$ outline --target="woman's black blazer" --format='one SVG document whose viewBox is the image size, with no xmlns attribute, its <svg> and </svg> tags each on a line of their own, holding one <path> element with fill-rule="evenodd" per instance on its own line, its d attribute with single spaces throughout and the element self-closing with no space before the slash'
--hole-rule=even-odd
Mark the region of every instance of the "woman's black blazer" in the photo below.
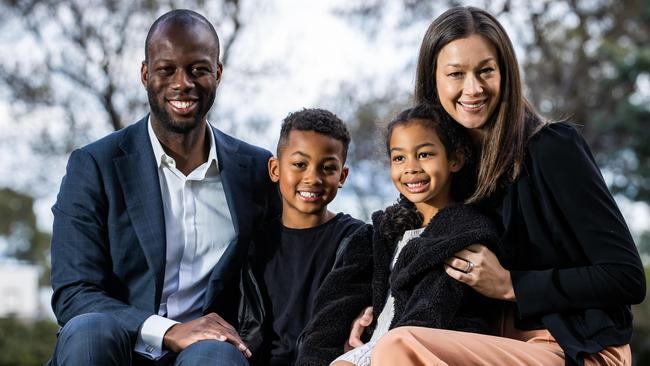
<svg viewBox="0 0 650 366">
<path fill-rule="evenodd" d="M 565 123 L 552 123 L 540 131 L 528 141 L 524 168 L 515 182 L 505 189 L 502 195 L 488 204 L 500 217 L 504 234 L 500 244 L 502 264 L 511 271 L 519 320 L 515 323 L 520 329 L 546 327 L 565 351 L 568 364 L 582 364 L 582 354 L 597 353 L 607 346 L 630 343 L 632 328 L 630 305 L 644 300 L 646 286 L 643 266 L 627 226 L 601 174 L 585 141 L 572 125 Z"/>
</svg>

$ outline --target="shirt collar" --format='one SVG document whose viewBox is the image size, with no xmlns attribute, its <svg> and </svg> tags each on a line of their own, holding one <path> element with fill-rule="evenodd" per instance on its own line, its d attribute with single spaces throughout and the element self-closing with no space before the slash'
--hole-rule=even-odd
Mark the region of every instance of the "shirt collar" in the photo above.
<svg viewBox="0 0 650 366">
<path fill-rule="evenodd" d="M 149 138 L 154 154 L 156 161 L 157 168 L 160 168 L 164 161 L 168 159 L 174 159 L 165 153 L 165 152 L 152 127 L 151 120 L 151 116 L 149 116 L 148 121 L 148 132 Z M 216 144 L 213 131 L 211 125 L 208 120 L 207 124 L 210 147 L 206 166 L 211 166 L 213 162 L 217 170 L 219 169 L 217 156 L 216 149 Z"/>
</svg>

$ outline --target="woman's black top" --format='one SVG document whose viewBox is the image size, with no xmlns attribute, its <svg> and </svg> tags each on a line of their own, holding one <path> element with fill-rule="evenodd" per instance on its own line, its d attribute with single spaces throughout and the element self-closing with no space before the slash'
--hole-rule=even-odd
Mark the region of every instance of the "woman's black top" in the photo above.
<svg viewBox="0 0 650 366">
<path fill-rule="evenodd" d="M 524 167 L 516 181 L 487 203 L 503 224 L 504 235 L 500 244 L 502 263 L 511 273 L 519 318 L 515 324 L 522 329 L 547 328 L 565 351 L 567 364 L 582 364 L 584 354 L 598 353 L 603 347 L 629 344 L 632 332 L 632 317 L 629 305 L 643 301 L 646 288 L 644 270 L 629 230 L 603 178 L 585 141 L 572 125 L 565 123 L 552 123 L 540 131 L 528 141 Z"/>
</svg>

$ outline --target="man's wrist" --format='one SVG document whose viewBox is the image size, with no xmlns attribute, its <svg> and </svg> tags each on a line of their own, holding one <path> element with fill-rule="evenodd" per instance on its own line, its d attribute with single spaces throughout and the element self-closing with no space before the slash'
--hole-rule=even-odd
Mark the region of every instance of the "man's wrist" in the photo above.
<svg viewBox="0 0 650 366">
<path fill-rule="evenodd" d="M 135 350 L 137 352 L 145 355 L 150 358 L 156 359 L 162 355 L 164 350 L 163 341 L 164 336 L 170 328 L 177 324 L 179 322 L 156 315 L 148 317 L 142 325 L 139 332 Z"/>
<path fill-rule="evenodd" d="M 163 336 L 162 345 L 163 349 L 168 349 L 172 351 L 177 352 L 177 347 L 172 335 L 170 332 L 175 326 L 179 324 L 178 322 L 167 329 Z"/>
</svg>

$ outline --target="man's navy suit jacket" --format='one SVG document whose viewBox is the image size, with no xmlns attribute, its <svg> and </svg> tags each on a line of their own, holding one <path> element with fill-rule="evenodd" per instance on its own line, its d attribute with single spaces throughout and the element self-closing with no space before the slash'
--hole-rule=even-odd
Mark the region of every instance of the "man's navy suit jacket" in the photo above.
<svg viewBox="0 0 650 366">
<path fill-rule="evenodd" d="M 51 247 L 53 296 L 52 307 L 61 326 L 77 315 L 94 312 L 109 314 L 115 317 L 135 339 L 142 323 L 159 309 L 165 269 L 166 246 L 165 222 L 157 166 L 149 138 L 146 117 L 137 123 L 107 136 L 71 154 L 56 203 L 53 207 L 54 221 Z M 248 249 L 249 242 L 256 229 L 262 222 L 279 213 L 279 198 L 277 189 L 268 178 L 267 161 L 271 154 L 267 151 L 243 142 L 212 128 L 215 138 L 219 169 L 229 209 L 234 223 L 236 238 L 229 246 L 211 273 L 203 307 L 203 313 L 215 312 L 237 327 L 240 268 Z"/>
</svg>

